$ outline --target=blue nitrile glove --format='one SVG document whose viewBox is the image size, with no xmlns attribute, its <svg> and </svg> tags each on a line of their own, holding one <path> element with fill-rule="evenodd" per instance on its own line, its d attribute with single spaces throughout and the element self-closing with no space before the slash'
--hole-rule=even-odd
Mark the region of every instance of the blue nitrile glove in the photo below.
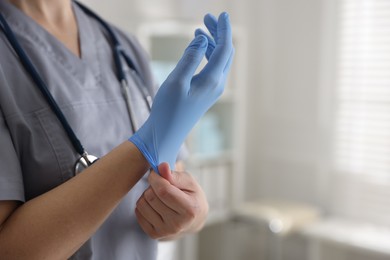
<svg viewBox="0 0 390 260">
<path fill-rule="evenodd" d="M 179 62 L 158 91 L 154 100 L 150 115 L 146 121 L 142 126 L 129 140 L 135 144 L 149 162 L 153 169 L 158 172 L 157 166 L 163 162 L 168 162 L 173 170 L 180 147 L 191 130 L 204 113 L 214 104 L 223 91 L 226 79 L 232 60 L 234 53 L 231 30 L 228 14 L 223 12 L 217 20 L 209 14 L 205 18 L 206 25 L 210 32 L 214 36 L 214 40 L 205 35 L 198 34 L 187 48 Z M 198 75 L 194 74 L 204 56 L 207 50 L 207 54 L 208 62 Z"/>
</svg>

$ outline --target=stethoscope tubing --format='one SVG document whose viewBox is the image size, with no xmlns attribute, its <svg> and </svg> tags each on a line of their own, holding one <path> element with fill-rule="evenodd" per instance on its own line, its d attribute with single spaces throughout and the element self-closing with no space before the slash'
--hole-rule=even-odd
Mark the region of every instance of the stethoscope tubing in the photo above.
<svg viewBox="0 0 390 260">
<path fill-rule="evenodd" d="M 116 35 L 107 23 L 99 16 L 91 10 L 82 4 L 77 1 L 74 1 L 86 14 L 92 17 L 98 21 L 102 27 L 106 30 L 109 35 L 109 37 L 111 40 L 114 47 L 114 60 L 117 70 L 117 74 L 118 79 L 120 82 L 124 80 L 126 80 L 125 75 L 120 58 L 121 55 L 124 55 L 126 62 L 130 68 L 131 69 L 135 71 L 137 71 L 135 66 L 131 59 L 124 53 L 120 43 Z"/>
<path fill-rule="evenodd" d="M 134 81 L 142 95 L 145 102 L 150 112 L 152 103 L 152 99 L 150 94 L 146 89 L 146 87 L 140 87 L 145 86 L 145 82 L 143 82 L 137 71 L 136 66 L 128 55 L 124 50 L 119 41 L 116 35 L 109 25 L 99 16 L 91 10 L 82 4 L 77 1 L 73 1 L 87 14 L 97 20 L 106 31 L 109 35 L 113 46 L 114 58 L 115 65 L 117 69 L 117 76 L 120 83 L 131 123 L 133 134 L 138 128 L 137 124 L 135 120 L 136 117 L 134 111 L 131 106 L 130 93 L 129 87 L 121 61 L 121 57 L 125 60 L 133 77 Z"/>
<path fill-rule="evenodd" d="M 74 148 L 89 165 L 93 163 L 89 159 L 90 155 L 86 151 L 77 137 L 60 108 L 54 98 L 51 94 L 45 82 L 39 74 L 29 57 L 19 43 L 15 35 L 3 15 L 0 12 L 0 26 L 9 42 L 19 58 L 22 64 L 42 94 L 62 125 Z M 107 32 L 109 34 L 113 47 L 113 53 L 115 65 L 117 72 L 117 77 L 120 83 L 129 114 L 132 129 L 134 134 L 137 128 L 135 120 L 135 115 L 130 103 L 130 90 L 122 64 L 121 57 L 123 57 L 131 72 L 136 85 L 142 95 L 150 112 L 151 109 L 152 99 L 150 93 L 146 87 L 145 82 L 141 79 L 134 63 L 122 47 L 115 33 L 106 22 L 95 13 L 83 5 L 76 1 L 74 1 L 86 14 L 96 19 Z"/>
<path fill-rule="evenodd" d="M 73 145 L 76 150 L 80 155 L 84 155 L 86 153 L 84 148 L 72 129 L 69 124 L 66 118 L 62 112 L 54 98 L 48 89 L 46 84 L 37 71 L 28 56 L 20 45 L 10 27 L 1 13 L 0 14 L 0 20 L 1 24 L 6 36 L 14 50 L 19 57 L 22 64 L 29 73 L 32 79 L 43 95 L 49 105 L 59 120 L 71 141 Z"/>
</svg>

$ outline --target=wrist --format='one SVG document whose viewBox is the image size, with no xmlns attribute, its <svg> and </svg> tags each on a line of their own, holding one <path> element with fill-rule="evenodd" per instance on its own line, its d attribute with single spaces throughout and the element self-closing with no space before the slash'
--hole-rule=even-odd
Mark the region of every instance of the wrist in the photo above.
<svg viewBox="0 0 390 260">
<path fill-rule="evenodd" d="M 129 148 L 128 148 L 130 152 L 129 154 L 132 154 L 134 158 L 133 160 L 137 161 L 138 162 L 142 165 L 147 167 L 148 168 L 150 167 L 150 163 L 149 162 L 142 152 L 140 150 L 134 143 L 130 142 L 126 142 Z"/>
<path fill-rule="evenodd" d="M 152 167 L 155 172 L 158 172 L 158 166 L 156 157 L 154 153 L 149 151 L 142 138 L 140 137 L 138 132 L 137 132 L 132 136 L 131 136 L 128 140 L 137 151 L 142 158 L 148 163 L 149 167 Z"/>
<path fill-rule="evenodd" d="M 107 171 L 116 173 L 126 177 L 125 178 L 130 180 L 129 185 L 132 187 L 134 180 L 138 181 L 145 173 L 149 170 L 150 166 L 148 162 L 143 155 L 136 146 L 132 143 L 126 141 L 113 150 L 113 152 L 105 156 L 110 163 L 109 169 Z"/>
</svg>

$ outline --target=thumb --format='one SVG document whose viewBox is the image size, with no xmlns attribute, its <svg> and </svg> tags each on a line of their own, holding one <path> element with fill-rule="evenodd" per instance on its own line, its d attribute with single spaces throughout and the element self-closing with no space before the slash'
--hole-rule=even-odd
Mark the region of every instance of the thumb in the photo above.
<svg viewBox="0 0 390 260">
<path fill-rule="evenodd" d="M 206 52 L 208 44 L 207 38 L 203 35 L 199 35 L 194 38 L 190 44 L 186 49 L 182 57 L 175 68 L 173 72 L 175 77 L 179 77 L 192 78 L 195 72 L 202 60 Z"/>
<path fill-rule="evenodd" d="M 167 180 L 169 183 L 173 184 L 174 181 L 172 172 L 171 172 L 169 164 L 166 162 L 162 162 L 158 167 L 158 169 L 160 176 Z"/>
<path fill-rule="evenodd" d="M 170 184 L 181 190 L 193 190 L 194 186 L 194 184 L 189 174 L 185 172 L 181 172 L 171 171 L 168 163 L 164 162 L 159 165 L 158 168 L 161 177 L 162 177 L 167 180 Z"/>
</svg>

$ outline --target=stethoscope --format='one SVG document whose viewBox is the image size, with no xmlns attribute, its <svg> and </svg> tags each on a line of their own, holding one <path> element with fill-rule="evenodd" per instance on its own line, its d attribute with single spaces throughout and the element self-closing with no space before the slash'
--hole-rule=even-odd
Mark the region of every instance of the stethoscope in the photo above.
<svg viewBox="0 0 390 260">
<path fill-rule="evenodd" d="M 75 150 L 80 154 L 80 158 L 75 162 L 74 173 L 77 174 L 84 170 L 98 160 L 98 157 L 88 154 L 75 134 L 57 103 L 49 91 L 46 84 L 39 74 L 24 50 L 21 46 L 16 38 L 14 33 L 1 13 L 0 14 L 0 27 L 3 31 L 7 39 L 19 57 L 23 66 L 30 75 L 32 79 L 43 95 L 51 108 L 62 125 L 72 143 Z M 122 63 L 121 59 L 124 59 L 128 66 L 135 82 L 144 99 L 144 100 L 150 112 L 152 101 L 152 97 L 138 73 L 136 67 L 129 56 L 124 50 L 114 32 L 108 24 L 100 17 L 95 13 L 83 5 L 75 1 L 76 4 L 89 16 L 97 20 L 100 24 L 108 33 L 113 46 L 114 58 L 115 65 L 117 72 L 118 81 L 119 80 L 128 111 L 133 132 L 137 130 L 137 125 L 135 121 L 135 115 L 130 103 L 130 91 L 129 86 Z"/>
</svg>

